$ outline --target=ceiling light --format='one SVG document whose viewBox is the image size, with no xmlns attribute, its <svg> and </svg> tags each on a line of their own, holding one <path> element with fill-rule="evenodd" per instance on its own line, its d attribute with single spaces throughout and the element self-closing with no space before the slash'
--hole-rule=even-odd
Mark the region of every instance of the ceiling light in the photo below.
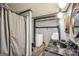
<svg viewBox="0 0 79 59">
<path fill-rule="evenodd" d="M 59 3 L 58 6 L 59 4 L 59 8 L 61 8 L 61 9 L 65 7 L 67 4 L 68 3 Z"/>
</svg>

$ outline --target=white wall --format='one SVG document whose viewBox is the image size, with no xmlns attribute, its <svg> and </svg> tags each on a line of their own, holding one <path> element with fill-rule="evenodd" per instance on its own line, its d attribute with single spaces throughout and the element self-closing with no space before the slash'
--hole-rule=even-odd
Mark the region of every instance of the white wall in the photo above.
<svg viewBox="0 0 79 59">
<path fill-rule="evenodd" d="M 44 40 L 45 42 L 49 42 L 51 38 L 52 33 L 54 33 L 58 31 L 57 28 L 37 28 L 36 31 L 36 33 L 40 33 L 44 35 L 43 41 Z M 36 26 L 41 27 L 42 27 L 45 26 L 43 27 L 48 26 L 57 26 L 58 24 L 58 20 L 51 20 L 53 21 L 48 21 L 40 22 L 36 22 Z"/>
</svg>

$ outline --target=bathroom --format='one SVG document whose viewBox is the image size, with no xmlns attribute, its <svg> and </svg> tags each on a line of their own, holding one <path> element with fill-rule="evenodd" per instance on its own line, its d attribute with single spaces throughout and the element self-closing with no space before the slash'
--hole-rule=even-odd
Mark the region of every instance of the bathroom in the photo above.
<svg viewBox="0 0 79 59">
<path fill-rule="evenodd" d="M 0 28 L 0 56 L 79 56 L 79 3 L 0 3 L 0 25 L 1 23 Z"/>
</svg>

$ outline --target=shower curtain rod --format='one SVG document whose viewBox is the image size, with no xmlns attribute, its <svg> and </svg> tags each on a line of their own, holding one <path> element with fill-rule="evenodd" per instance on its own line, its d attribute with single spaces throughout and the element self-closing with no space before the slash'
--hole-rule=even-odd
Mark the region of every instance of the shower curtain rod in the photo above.
<svg viewBox="0 0 79 59">
<path fill-rule="evenodd" d="M 28 9 L 19 13 L 20 14 L 30 11 L 33 11 L 30 9 Z"/>
</svg>

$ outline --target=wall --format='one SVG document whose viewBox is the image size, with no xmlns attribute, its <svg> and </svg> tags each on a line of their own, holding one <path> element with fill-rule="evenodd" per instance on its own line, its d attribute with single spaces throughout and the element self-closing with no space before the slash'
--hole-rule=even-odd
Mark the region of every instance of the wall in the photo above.
<svg viewBox="0 0 79 59">
<path fill-rule="evenodd" d="M 44 35 L 43 41 L 44 40 L 45 42 L 49 42 L 51 38 L 51 35 L 59 30 L 56 28 L 37 28 L 36 31 L 36 33 L 40 33 Z M 40 22 L 36 22 L 36 26 L 41 27 L 42 27 L 45 26 L 43 27 L 48 26 L 57 26 L 58 24 L 58 20 L 52 20 L 50 21 L 46 21 Z"/>
</svg>

